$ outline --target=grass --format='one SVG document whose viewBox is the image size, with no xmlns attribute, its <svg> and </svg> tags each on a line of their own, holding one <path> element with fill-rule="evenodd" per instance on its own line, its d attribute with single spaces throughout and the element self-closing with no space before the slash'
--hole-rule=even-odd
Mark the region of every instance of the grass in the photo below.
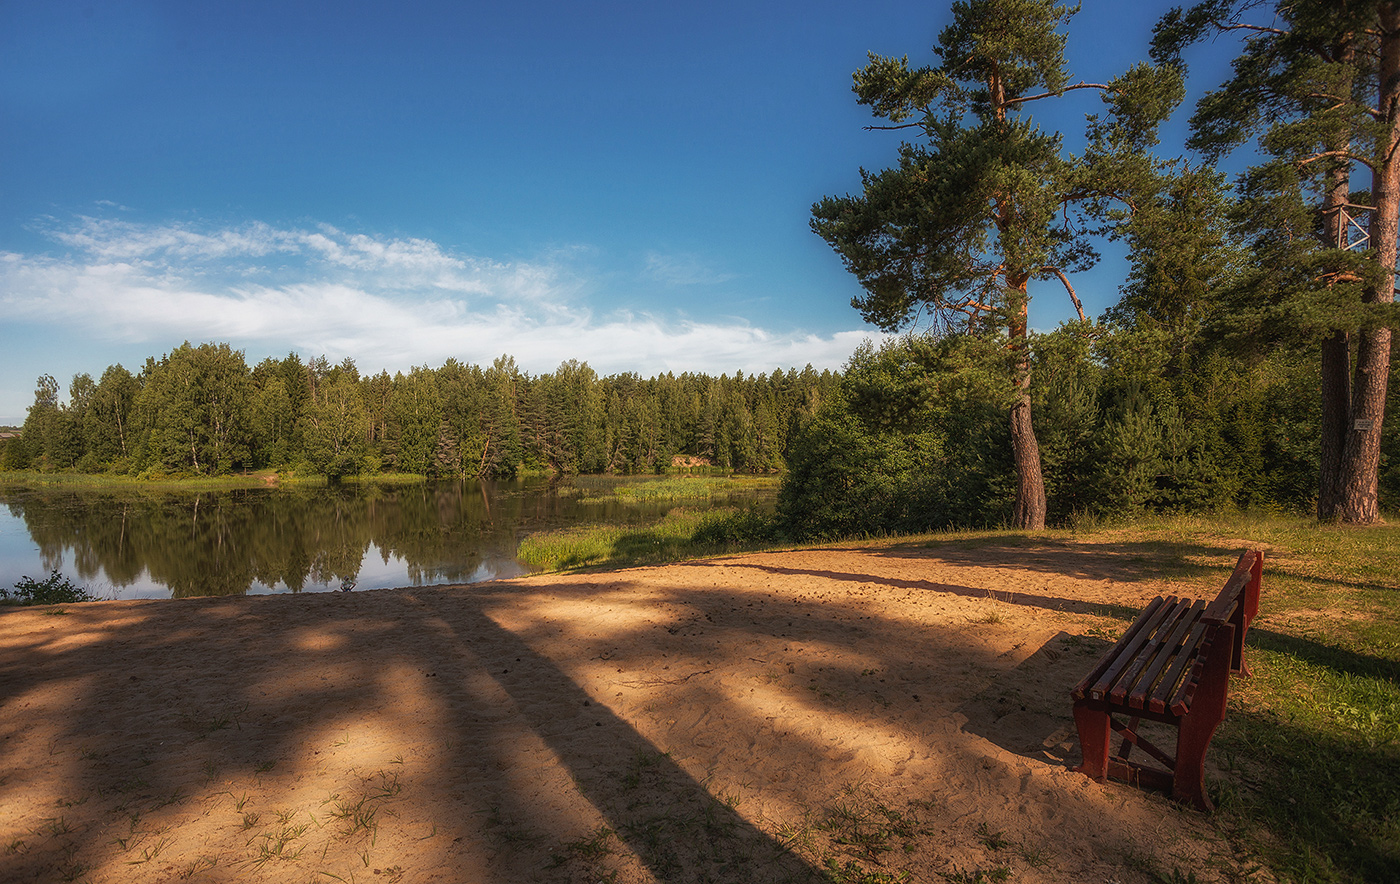
<svg viewBox="0 0 1400 884">
<path fill-rule="evenodd" d="M 263 488 L 273 485 L 281 487 L 292 485 L 311 487 L 327 485 L 326 476 L 286 469 L 264 469 L 251 472 L 209 476 L 149 470 L 139 475 L 111 473 L 45 472 L 28 470 L 0 471 L 0 489 L 110 490 L 127 488 L 148 489 L 153 487 L 171 491 L 207 491 Z M 341 481 L 345 484 L 376 485 L 418 484 L 428 481 L 427 476 L 405 473 L 379 473 L 344 477 Z"/>
<path fill-rule="evenodd" d="M 658 502 L 706 501 L 714 498 L 776 490 L 779 480 L 775 477 L 751 476 L 688 477 L 684 476 L 617 484 L 606 494 L 590 494 L 582 498 L 584 503 L 618 500 L 631 503 Z"/>
<path fill-rule="evenodd" d="M 290 480 L 269 469 L 252 473 L 217 476 L 190 476 L 150 474 L 145 478 L 120 474 L 90 474 L 71 472 L 0 471 L 0 489 L 51 489 L 92 490 L 130 488 L 147 488 L 158 486 L 163 489 L 197 491 L 254 488 L 266 487 L 270 477 L 282 485 Z"/>
<path fill-rule="evenodd" d="M 542 570 L 556 571 L 602 565 L 618 567 L 676 561 L 744 549 L 758 548 L 772 543 L 776 536 L 773 518 L 754 511 L 731 507 L 705 510 L 673 509 L 657 523 L 642 528 L 627 528 L 609 525 L 580 527 L 540 533 L 522 539 L 516 554 L 522 562 Z"/>
</svg>

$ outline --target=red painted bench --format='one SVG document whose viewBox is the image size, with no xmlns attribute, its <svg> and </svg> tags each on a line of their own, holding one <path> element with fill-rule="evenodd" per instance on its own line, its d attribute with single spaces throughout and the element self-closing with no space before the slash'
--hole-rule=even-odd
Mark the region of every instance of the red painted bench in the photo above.
<svg viewBox="0 0 1400 884">
<path fill-rule="evenodd" d="M 1249 674 L 1244 658 L 1244 638 L 1258 610 L 1264 556 L 1261 550 L 1246 550 L 1217 598 L 1212 603 L 1173 596 L 1155 598 L 1120 639 L 1071 692 L 1084 762 L 1075 769 L 1102 783 L 1110 776 L 1135 784 L 1169 791 L 1173 798 L 1205 810 L 1214 809 L 1205 792 L 1204 761 L 1208 744 L 1225 714 L 1230 673 Z M 1162 722 L 1178 728 L 1175 759 L 1137 733 L 1141 720 Z M 1128 760 L 1135 745 L 1164 766 L 1164 770 Z M 1114 731 L 1124 736 L 1117 755 L 1111 757 L 1109 744 Z M 1114 716 L 1130 718 L 1125 725 Z"/>
</svg>

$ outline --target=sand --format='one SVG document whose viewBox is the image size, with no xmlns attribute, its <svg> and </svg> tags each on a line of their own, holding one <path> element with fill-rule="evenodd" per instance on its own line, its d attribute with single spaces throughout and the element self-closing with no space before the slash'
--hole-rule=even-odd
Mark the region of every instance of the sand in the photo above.
<svg viewBox="0 0 1400 884">
<path fill-rule="evenodd" d="M 1191 868 L 1203 882 L 1235 865 L 1209 818 L 1123 784 L 1100 785 L 1069 769 L 1079 760 L 1067 694 L 1136 609 L 1160 591 L 1212 596 L 1216 588 L 1150 580 L 1131 547 L 1050 542 L 965 547 L 866 546 L 778 552 L 583 575 L 545 575 L 481 585 L 245 598 L 106 602 L 0 613 L 0 881 L 750 882 L 823 880 L 1001 880 L 1024 882 L 1132 882 Z"/>
</svg>

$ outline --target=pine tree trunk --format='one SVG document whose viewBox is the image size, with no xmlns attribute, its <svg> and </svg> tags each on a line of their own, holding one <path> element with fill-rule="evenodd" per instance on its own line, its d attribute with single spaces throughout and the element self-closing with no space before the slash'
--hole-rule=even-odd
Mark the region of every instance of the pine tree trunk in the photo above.
<svg viewBox="0 0 1400 884">
<path fill-rule="evenodd" d="M 1342 463 L 1340 521 L 1353 524 L 1379 523 L 1378 480 L 1380 445 L 1389 372 L 1391 331 L 1388 327 L 1359 332 L 1353 381 L 1351 419 L 1347 429 Z M 1394 271 L 1397 254 L 1397 214 L 1400 210 L 1400 160 L 1395 150 L 1400 141 L 1400 5 L 1386 2 L 1379 7 L 1380 53 L 1377 77 L 1379 88 L 1377 104 L 1389 129 L 1382 161 L 1374 171 L 1372 192 L 1374 205 L 1369 234 L 1380 271 L 1375 282 L 1368 284 L 1362 299 L 1368 303 L 1392 303 L 1394 299 Z"/>
<path fill-rule="evenodd" d="M 1013 513 L 1013 528 L 1029 530 L 1041 530 L 1045 528 L 1047 507 L 1040 452 L 1032 424 L 1027 316 L 1027 301 L 1023 296 L 1019 312 L 1010 329 L 1011 345 L 1016 355 L 1015 367 L 1018 392 L 1010 414 L 1011 442 L 1017 482 Z M 1027 280 L 1022 278 L 1017 286 L 1024 294 Z"/>
<path fill-rule="evenodd" d="M 1339 518 L 1342 502 L 1342 467 L 1344 450 L 1351 410 L 1350 337 L 1347 332 L 1339 330 L 1322 345 L 1321 372 L 1322 396 L 1319 492 L 1317 504 L 1317 518 L 1322 521 L 1331 521 Z"/>
<path fill-rule="evenodd" d="M 1319 485 L 1317 516 L 1320 521 L 1333 521 L 1339 517 L 1344 497 L 1342 490 L 1344 452 L 1351 410 L 1350 336 L 1345 330 L 1338 330 L 1321 345 L 1321 407 Z M 1324 247 L 1336 249 L 1346 248 L 1347 219 L 1344 213 L 1350 201 L 1350 163 L 1338 161 L 1330 164 L 1322 205 Z M 1349 34 L 1333 52 L 1338 59 L 1350 62 L 1355 54 Z M 1333 151 L 1344 152 L 1350 149 L 1350 139 L 1344 132 L 1327 147 Z M 1348 94 L 1354 85 L 1351 77 L 1331 87 L 1336 95 Z"/>
</svg>

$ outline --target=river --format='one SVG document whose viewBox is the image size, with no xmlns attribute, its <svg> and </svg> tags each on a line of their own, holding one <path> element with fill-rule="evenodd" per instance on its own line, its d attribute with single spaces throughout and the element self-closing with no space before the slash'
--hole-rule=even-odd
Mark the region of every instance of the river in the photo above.
<svg viewBox="0 0 1400 884">
<path fill-rule="evenodd" d="M 658 521 L 677 501 L 640 501 L 616 494 L 620 486 L 648 480 L 580 477 L 561 482 L 538 478 L 507 482 L 458 481 L 399 485 L 349 484 L 338 487 L 297 487 L 194 492 L 122 487 L 116 490 L 2 489 L 0 502 L 0 586 L 8 588 L 25 575 L 39 580 L 55 570 L 100 598 L 157 598 L 381 588 L 484 581 L 528 572 L 515 556 L 521 538 L 531 533 L 587 524 L 643 525 Z M 700 506 L 759 503 L 764 495 L 751 493 L 708 498 Z"/>
</svg>

